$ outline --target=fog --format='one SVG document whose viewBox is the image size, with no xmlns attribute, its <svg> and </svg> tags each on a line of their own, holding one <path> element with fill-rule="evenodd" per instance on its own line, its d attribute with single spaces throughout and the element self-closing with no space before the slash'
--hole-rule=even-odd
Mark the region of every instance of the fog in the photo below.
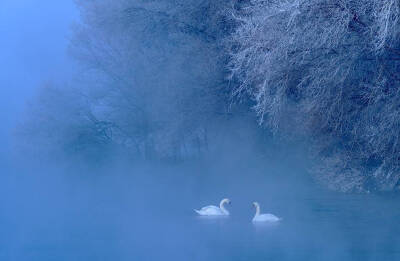
<svg viewBox="0 0 400 261">
<path fill-rule="evenodd" d="M 82 168 L 70 167 L 62 171 L 59 166 L 33 168 L 29 171 L 16 168 L 1 193 L 2 203 L 1 221 L 2 229 L 0 254 L 3 260 L 95 260 L 99 259 L 138 260 L 262 260 L 266 259 L 289 260 L 393 260 L 398 258 L 398 219 L 400 212 L 396 207 L 398 196 L 360 195 L 350 195 L 328 192 L 316 186 L 306 177 L 302 166 L 284 153 L 257 164 L 243 155 L 229 159 L 218 158 L 210 161 L 190 163 L 178 166 L 164 165 L 146 165 L 127 167 L 122 164 L 100 168 Z M 217 204 L 220 199 L 228 196 L 233 202 L 228 208 L 232 215 L 227 218 L 200 217 L 192 210 L 208 204 Z M 262 209 L 280 216 L 284 219 L 278 224 L 253 225 L 251 219 L 255 213 L 251 204 L 255 199 L 262 204 Z M 244 161 L 254 164 L 250 168 Z"/>
<path fill-rule="evenodd" d="M 73 1 L 63 1 L 59 3 L 52 1 L 15 0 L 5 0 L 1 2 L 0 15 L 0 32 L 3 36 L 0 42 L 0 58 L 2 62 L 0 73 L 0 100 L 3 109 L 0 113 L 2 120 L 0 128 L 2 145 L 1 151 L 2 155 L 7 154 L 11 146 L 10 142 L 14 126 L 20 119 L 28 100 L 43 81 L 65 81 L 67 72 L 71 71 L 71 60 L 67 54 L 68 38 L 70 34 L 70 28 L 73 22 L 78 19 L 78 13 Z"/>
<path fill-rule="evenodd" d="M 292 106 L 296 101 L 291 90 L 269 91 L 270 96 L 285 93 L 294 99 L 283 101 L 260 95 L 267 87 L 252 90 L 275 57 L 258 62 L 243 62 L 243 53 L 263 50 L 263 39 L 252 39 L 262 47 L 253 48 L 239 40 L 248 39 L 247 17 L 254 15 L 256 23 L 272 10 L 265 2 L 254 1 L 263 12 L 241 14 L 241 1 L 133 1 L 128 0 L 62 1 L 5 0 L 0 5 L 0 60 L 0 102 L 2 106 L 0 132 L 0 260 L 230 260 L 398 260 L 400 256 L 400 215 L 397 173 L 383 167 L 375 171 L 380 159 L 375 159 L 371 172 L 355 167 L 365 159 L 354 156 L 358 150 L 348 152 L 340 142 L 351 137 L 339 134 L 328 127 L 324 137 L 317 121 L 308 129 L 308 118 L 292 118 L 286 112 L 298 116 Z M 230 198 L 229 216 L 200 216 L 194 210 L 209 205 L 218 205 L 222 198 Z M 253 223 L 255 200 L 261 204 L 261 213 L 271 213 L 281 218 L 279 222 Z M 271 37 L 282 39 L 282 35 L 274 31 Z M 277 45 L 280 52 L 287 47 Z M 295 8 L 289 4 L 280 8 Z M 272 71 L 269 79 L 276 80 Z"/>
</svg>

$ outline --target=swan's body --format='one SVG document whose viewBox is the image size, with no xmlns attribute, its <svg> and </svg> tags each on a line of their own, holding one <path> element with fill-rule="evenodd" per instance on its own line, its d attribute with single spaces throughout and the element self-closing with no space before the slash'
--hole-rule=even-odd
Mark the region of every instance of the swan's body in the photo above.
<svg viewBox="0 0 400 261">
<path fill-rule="evenodd" d="M 226 203 L 230 204 L 230 200 L 228 199 L 223 199 L 220 203 L 219 207 L 212 205 L 204 207 L 199 210 L 195 210 L 199 215 L 206 216 L 226 216 L 230 214 L 228 210 L 225 209 L 224 204 Z"/>
<path fill-rule="evenodd" d="M 256 213 L 252 221 L 255 222 L 277 222 L 281 220 L 281 218 L 279 218 L 276 216 L 272 214 L 260 214 L 260 207 L 259 203 L 255 202 L 252 204 L 254 205 L 256 209 Z"/>
</svg>

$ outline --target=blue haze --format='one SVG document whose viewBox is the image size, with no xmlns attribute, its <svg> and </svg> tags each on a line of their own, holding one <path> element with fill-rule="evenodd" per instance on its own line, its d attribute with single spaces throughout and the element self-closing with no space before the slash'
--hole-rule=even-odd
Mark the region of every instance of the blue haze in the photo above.
<svg viewBox="0 0 400 261">
<path fill-rule="evenodd" d="M 28 0 L 2 0 L 0 4 L 0 32 L 1 36 L 0 43 L 0 103 L 2 108 L 0 115 L 2 122 L 0 126 L 0 155 L 8 156 L 10 152 L 13 133 L 28 100 L 39 86 L 46 81 L 65 81 L 67 76 L 71 72 L 72 62 L 67 55 L 66 50 L 68 44 L 71 24 L 78 19 L 78 13 L 73 0 L 61 1 L 46 0 L 42 1 Z"/>
<path fill-rule="evenodd" d="M 400 219 L 399 196 L 395 194 L 360 195 L 329 192 L 316 185 L 308 175 L 304 149 L 269 143 L 265 155 L 256 154 L 259 148 L 249 124 L 231 124 L 231 131 L 218 136 L 221 148 L 204 159 L 177 164 L 139 164 L 133 167 L 129 162 L 102 164 L 98 162 L 89 166 L 77 164 L 62 165 L 57 162 L 45 161 L 34 164 L 21 160 L 12 168 L 0 167 L 0 261 L 72 261 L 123 260 L 232 261 L 273 260 L 280 261 L 338 261 L 400 260 Z M 0 127 L 0 161 L 7 161 L 13 142 L 13 130 L 22 117 L 26 104 L 35 94 L 40 85 L 45 81 L 66 82 L 73 73 L 74 64 L 66 54 L 70 24 L 79 17 L 72 1 L 39 1 L 3 0 L 0 5 L 0 98 L 2 123 Z M 192 210 L 210 204 L 217 204 L 223 197 L 229 197 L 233 204 L 229 207 L 232 217 L 225 219 L 201 219 Z M 250 221 L 255 211 L 250 204 L 259 200 L 263 212 L 271 212 L 283 218 L 282 223 L 272 226 L 254 226 Z"/>
</svg>

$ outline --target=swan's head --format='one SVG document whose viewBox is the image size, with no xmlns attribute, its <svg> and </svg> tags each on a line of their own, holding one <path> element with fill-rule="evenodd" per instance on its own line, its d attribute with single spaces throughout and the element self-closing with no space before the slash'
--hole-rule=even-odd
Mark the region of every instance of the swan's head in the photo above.
<svg viewBox="0 0 400 261">
<path fill-rule="evenodd" d="M 231 200 L 227 198 L 224 199 L 220 202 L 223 204 L 227 203 L 225 204 L 231 204 Z"/>
<path fill-rule="evenodd" d="M 259 204 L 260 203 L 256 202 L 251 203 L 253 204 L 253 206 L 257 208 L 258 206 L 259 208 Z"/>
</svg>

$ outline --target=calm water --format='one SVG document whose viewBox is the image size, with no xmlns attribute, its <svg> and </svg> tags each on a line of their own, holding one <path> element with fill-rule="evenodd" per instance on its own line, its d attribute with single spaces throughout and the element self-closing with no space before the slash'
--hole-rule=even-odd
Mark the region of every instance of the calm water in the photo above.
<svg viewBox="0 0 400 261">
<path fill-rule="evenodd" d="M 224 175 L 219 168 L 212 169 L 198 166 L 197 170 L 166 168 L 156 169 L 149 167 L 134 171 L 123 170 L 107 171 L 101 175 L 95 172 L 83 174 L 32 171 L 3 173 L 0 197 L 0 260 L 58 260 L 244 260 L 400 260 L 400 197 L 395 195 L 345 195 L 323 191 L 301 176 L 279 174 L 289 169 L 250 170 L 246 167 L 230 169 L 232 175 Z M 230 197 L 232 201 L 230 207 L 231 217 L 215 219 L 198 217 L 192 210 L 208 204 L 217 204 L 222 197 Z M 259 201 L 263 212 L 270 212 L 284 218 L 282 223 L 275 225 L 254 226 L 250 221 L 255 212 L 250 203 L 255 200 Z"/>
</svg>

